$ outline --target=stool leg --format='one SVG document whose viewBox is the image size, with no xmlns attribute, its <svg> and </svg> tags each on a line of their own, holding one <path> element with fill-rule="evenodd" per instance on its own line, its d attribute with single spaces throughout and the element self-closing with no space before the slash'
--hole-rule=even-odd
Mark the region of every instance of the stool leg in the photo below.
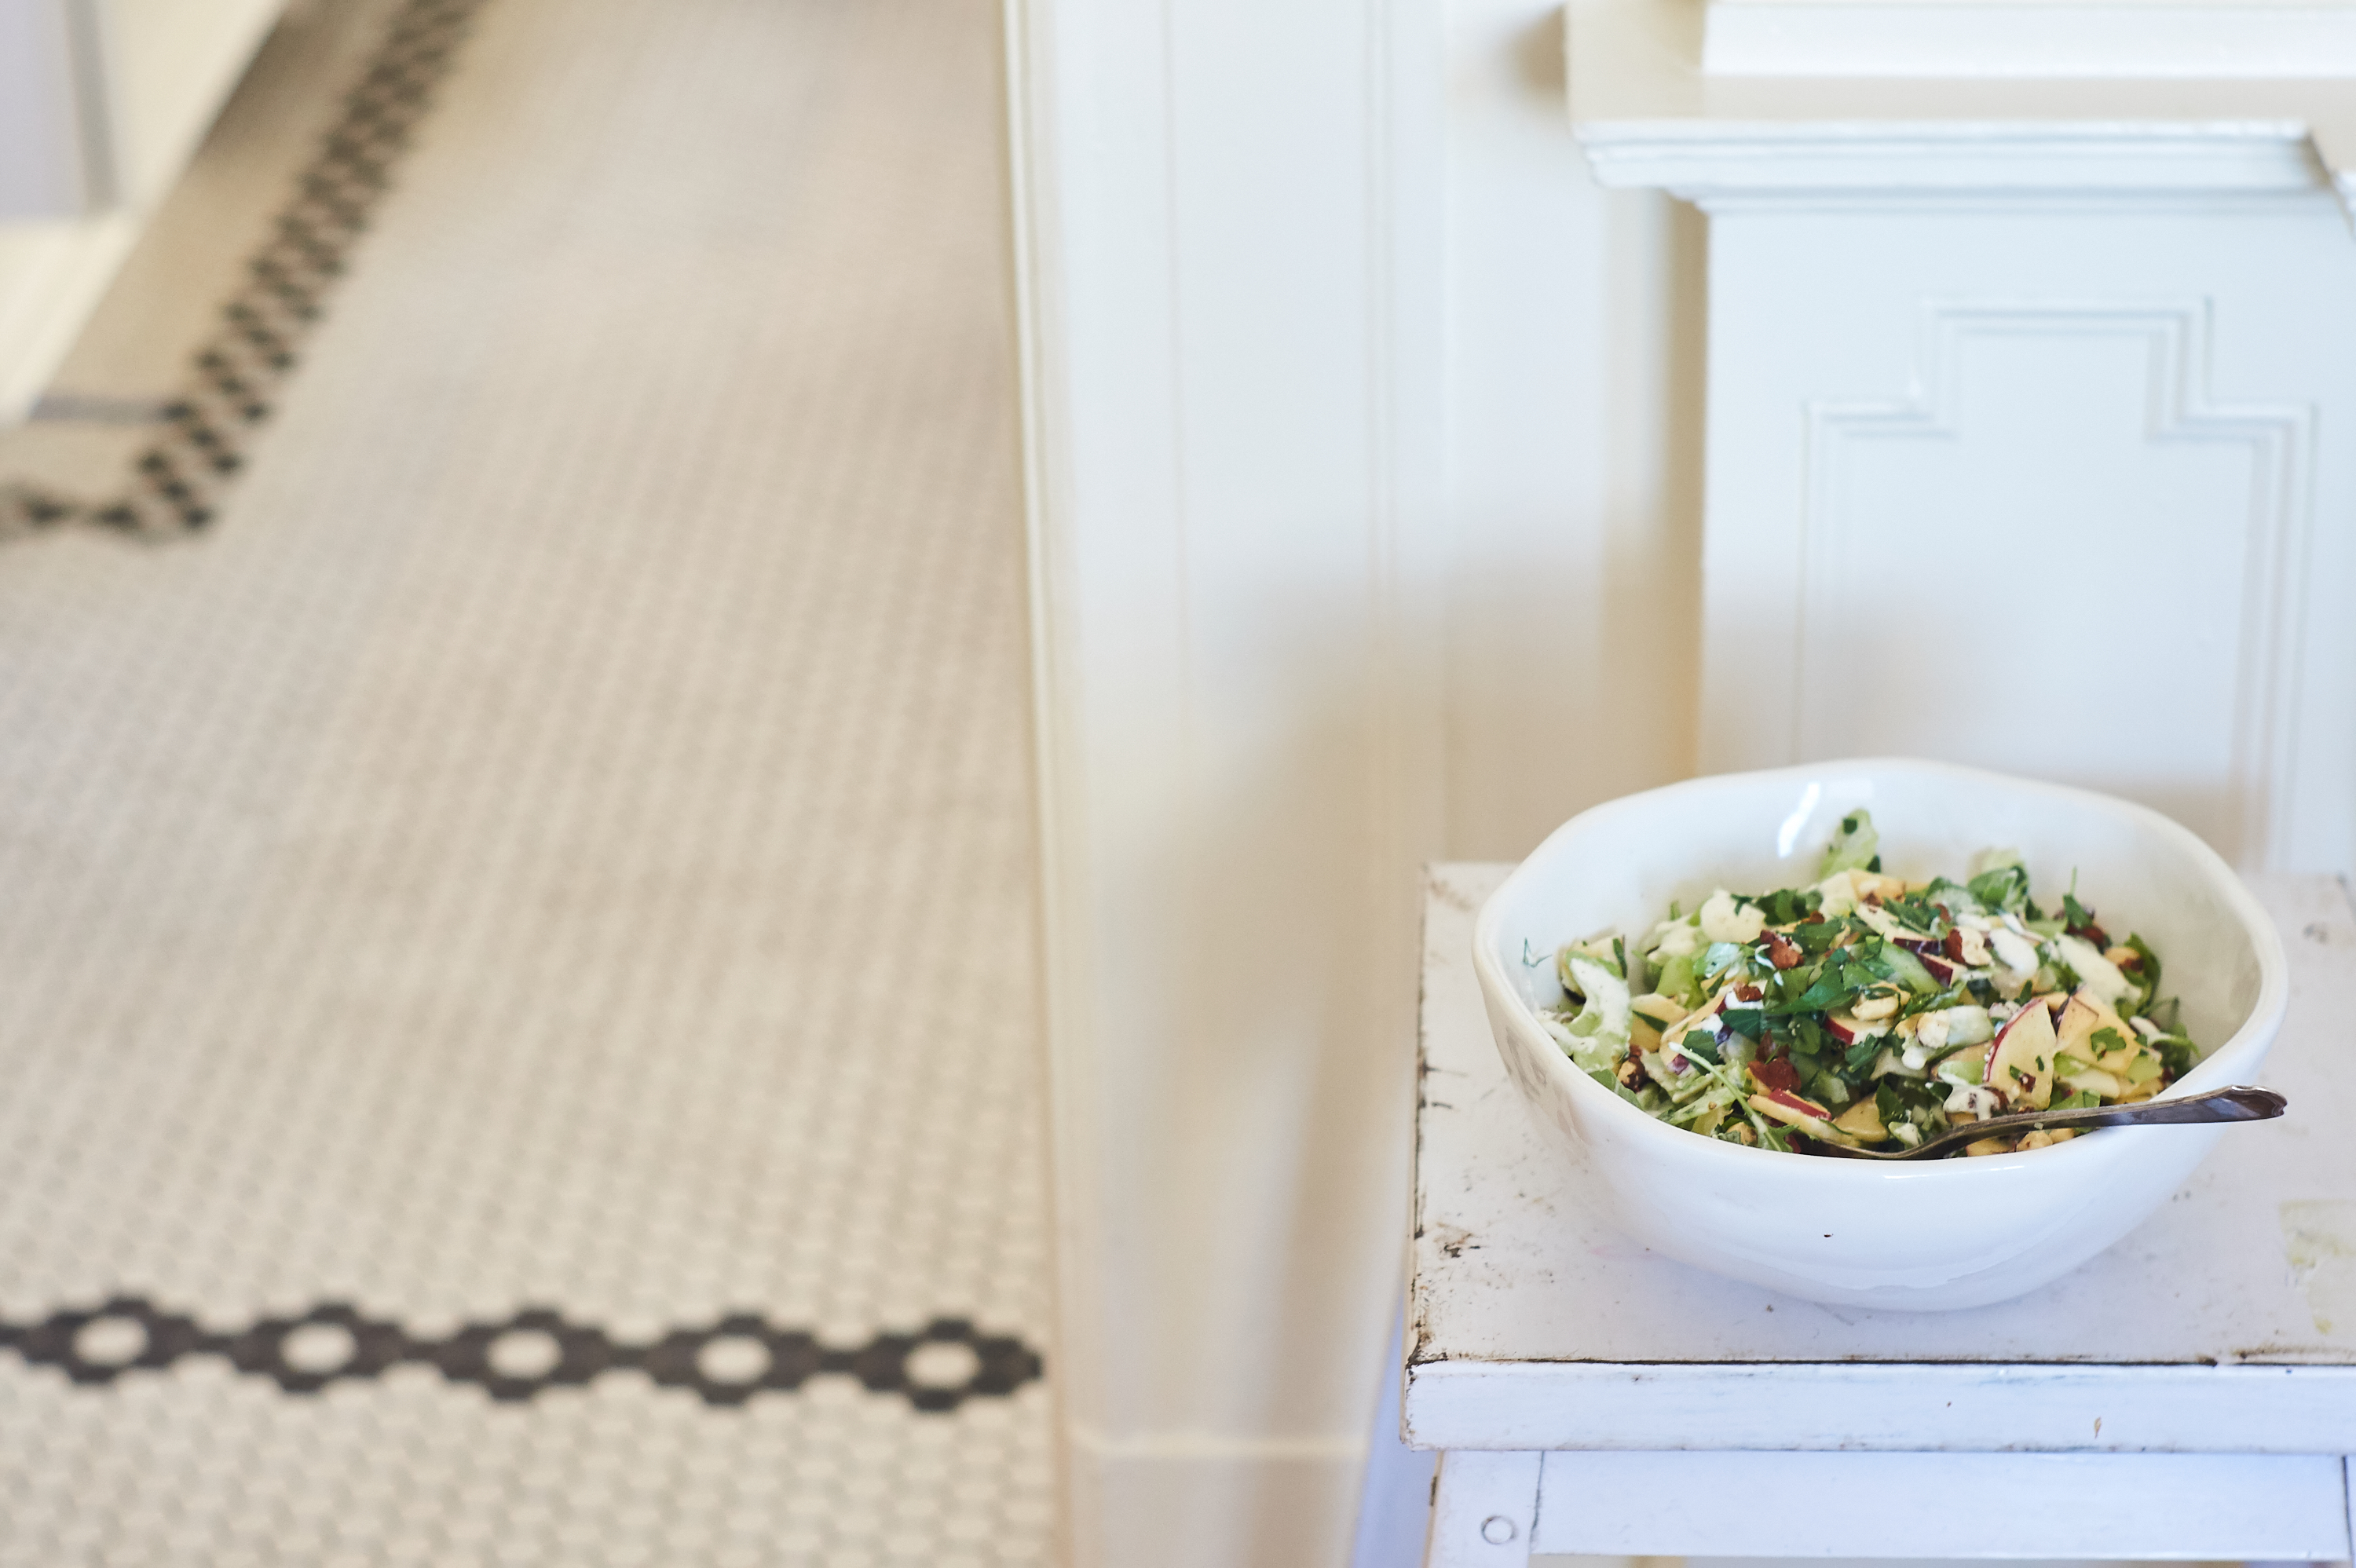
<svg viewBox="0 0 2356 1568">
<path fill-rule="evenodd" d="M 1542 1456 L 1534 1452 L 1505 1453 L 1466 1450 L 1445 1452 L 1440 1461 L 1425 1568 L 1526 1568 L 1532 1547 Z"/>
<path fill-rule="evenodd" d="M 2343 1456 L 2343 1490 L 2348 1510 L 2351 1554 L 2351 1559 L 2356 1559 L 2356 1455 Z"/>
</svg>

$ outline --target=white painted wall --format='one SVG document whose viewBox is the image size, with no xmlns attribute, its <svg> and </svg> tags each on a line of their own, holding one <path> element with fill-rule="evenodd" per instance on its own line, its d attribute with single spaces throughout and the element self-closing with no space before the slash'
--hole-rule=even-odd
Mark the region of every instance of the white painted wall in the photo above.
<svg viewBox="0 0 2356 1568">
<path fill-rule="evenodd" d="M 1011 83 L 1026 386 L 1062 1317 L 1058 1360 L 1075 1563 L 1132 1564 L 1337 1564 L 1344 1556 L 1404 1244 L 1416 866 L 1435 855 L 1515 855 L 1580 806 L 1690 767 L 1697 659 L 1700 229 L 1664 197 L 1601 192 L 1567 131 L 1558 20 L 1541 0 L 1133 4 L 1009 0 Z"/>
<path fill-rule="evenodd" d="M 1448 448 L 1445 528 L 1449 544 L 1446 854 L 1516 859 L 1554 827 L 1586 805 L 1686 775 L 1693 765 L 1698 666 L 1706 228 L 1695 209 L 1650 191 L 1605 191 L 1566 130 L 1560 9 L 1534 0 L 1455 0 L 1449 9 L 1445 201 L 1447 390 L 1440 416 Z"/>
</svg>

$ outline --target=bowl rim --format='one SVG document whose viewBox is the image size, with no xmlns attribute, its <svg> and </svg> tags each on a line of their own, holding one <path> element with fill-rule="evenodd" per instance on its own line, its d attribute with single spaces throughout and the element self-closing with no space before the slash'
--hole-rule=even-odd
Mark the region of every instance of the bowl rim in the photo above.
<svg viewBox="0 0 2356 1568">
<path fill-rule="evenodd" d="M 1995 1172 L 2017 1170 L 2023 1159 L 2048 1157 L 2048 1170 L 2065 1169 L 2067 1160 L 2114 1157 L 2130 1141 L 2116 1135 L 2157 1134 L 2160 1128 L 2113 1128 L 2106 1139 L 2073 1139 L 2035 1150 L 1967 1159 L 1891 1162 L 1792 1156 L 1705 1136 L 1671 1125 L 1604 1089 L 1569 1061 L 1505 975 L 1496 954 L 1496 936 L 1514 896 L 1538 877 L 1537 867 L 1552 846 L 1600 816 L 1635 802 L 1733 784 L 1761 783 L 1783 777 L 1801 783 L 1833 772 L 1942 775 L 2088 804 L 2131 819 L 2179 847 L 2219 891 L 2250 936 L 2261 974 L 2258 994 L 2243 1023 L 2158 1098 L 2171 1098 L 2224 1084 L 2200 1083 L 2208 1068 L 2276 1033 L 2288 999 L 2287 962 L 2275 923 L 2226 861 L 2201 837 L 2156 809 L 2097 791 L 1925 758 L 1869 757 L 1833 759 L 1773 768 L 1701 775 L 1616 797 L 1580 812 L 1549 833 L 1482 903 L 1472 932 L 1474 966 L 1481 987 L 1513 1028 L 1535 1044 L 1550 1077 L 1567 1084 L 1584 1115 L 1612 1116 L 1629 1136 L 1676 1138 L 1689 1158 L 1729 1160 L 1728 1169 L 1755 1177 L 1778 1169 L 1797 1179 L 1849 1182 L 1995 1179 Z"/>
</svg>

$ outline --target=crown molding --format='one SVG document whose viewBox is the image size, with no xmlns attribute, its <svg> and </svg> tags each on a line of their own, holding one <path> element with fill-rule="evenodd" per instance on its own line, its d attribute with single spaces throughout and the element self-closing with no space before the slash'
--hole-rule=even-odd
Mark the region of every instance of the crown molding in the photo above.
<svg viewBox="0 0 2356 1568">
<path fill-rule="evenodd" d="M 2346 80 L 2104 77 L 1954 76 L 1940 78 L 1732 75 L 1704 71 L 1704 7 L 1677 0 L 1572 0 L 1566 16 L 1569 102 L 1574 130 L 1602 185 L 1660 187 L 1714 210 L 1733 207 L 2087 203 L 2204 207 L 2333 194 L 2356 206 L 2356 92 Z"/>
<path fill-rule="evenodd" d="M 2118 0 L 1707 0 L 1703 67 L 1713 75 L 2290 79 L 2356 76 L 2356 6 L 2344 0 L 2162 0 L 2124 5 Z"/>
</svg>

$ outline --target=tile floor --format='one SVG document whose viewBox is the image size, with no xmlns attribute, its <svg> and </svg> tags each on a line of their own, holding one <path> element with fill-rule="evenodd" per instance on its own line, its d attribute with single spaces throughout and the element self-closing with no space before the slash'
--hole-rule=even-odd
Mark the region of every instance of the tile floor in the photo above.
<svg viewBox="0 0 2356 1568">
<path fill-rule="evenodd" d="M 973 0 L 487 0 L 206 528 L 155 543 L 76 523 L 0 546 L 0 1563 L 1037 1563 L 1048 1541 L 1046 1236 L 1037 1099 L 1023 645 L 991 6 Z M 86 497 L 119 492 L 196 342 L 345 80 L 396 5 L 298 6 L 165 218 L 61 378 L 52 418 L 0 437 L 0 476 Z"/>
</svg>

